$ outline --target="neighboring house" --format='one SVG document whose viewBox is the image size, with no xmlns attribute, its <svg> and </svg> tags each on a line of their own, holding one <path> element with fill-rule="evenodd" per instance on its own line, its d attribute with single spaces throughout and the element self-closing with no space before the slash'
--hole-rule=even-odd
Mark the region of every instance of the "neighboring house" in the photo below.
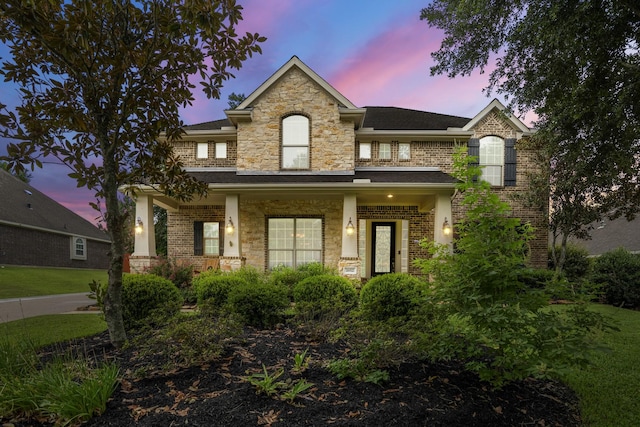
<svg viewBox="0 0 640 427">
<path fill-rule="evenodd" d="M 197 271 L 211 266 L 231 270 L 247 265 L 266 270 L 281 265 L 295 266 L 314 261 L 321 262 L 348 277 L 365 278 L 388 272 L 421 273 L 411 261 L 429 256 L 419 243 L 423 238 L 450 245 L 453 236 L 443 226 L 453 224 L 461 218 L 460 197 L 455 194 L 456 181 L 452 176 L 452 155 L 457 144 L 466 144 L 485 167 L 483 175 L 505 199 L 527 187 L 526 173 L 536 166 L 531 152 L 518 143 L 533 132 L 516 118 L 503 113 L 504 106 L 495 99 L 472 119 L 392 107 L 357 107 L 297 58 L 293 57 L 270 77 L 235 109 L 225 111 L 225 119 L 185 127 L 186 135 L 173 147 L 190 174 L 209 185 L 207 198 L 185 203 L 162 195 L 149 186 L 141 186 L 137 191 L 137 216 L 146 227 L 136 238 L 131 263 L 133 269 L 141 270 L 152 262 L 155 256 L 152 208 L 154 203 L 168 210 L 168 255 L 194 264 Z M 514 204 L 514 215 L 538 227 L 536 238 L 531 244 L 531 264 L 546 266 L 547 231 L 543 213 Z"/>
<path fill-rule="evenodd" d="M 108 252 L 110 248 L 110 241 L 107 235 L 88 221 L 53 200 L 34 188 L 3 170 L 0 170 L 0 241 L 0 265 L 20 265 L 52 267 L 106 269 L 109 265 Z"/>
<path fill-rule="evenodd" d="M 610 220 L 606 218 L 599 222 L 592 224 L 592 228 L 590 231 L 591 239 L 586 240 L 571 238 L 570 242 L 586 249 L 591 256 L 598 256 L 610 251 L 621 248 L 633 253 L 640 253 L 640 217 L 637 217 L 633 220 L 629 221 L 623 217 L 614 220 Z"/>
</svg>

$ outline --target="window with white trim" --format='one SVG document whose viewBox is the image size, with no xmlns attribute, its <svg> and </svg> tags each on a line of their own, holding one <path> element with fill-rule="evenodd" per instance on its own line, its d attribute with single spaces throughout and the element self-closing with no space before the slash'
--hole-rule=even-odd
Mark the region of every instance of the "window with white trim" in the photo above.
<svg viewBox="0 0 640 427">
<path fill-rule="evenodd" d="M 310 161 L 309 120 L 306 116 L 300 115 L 292 115 L 282 119 L 282 159 L 281 161 L 283 169 L 309 169 L 310 165 Z"/>
<path fill-rule="evenodd" d="M 220 228 L 218 222 L 203 222 L 203 249 L 204 255 L 220 255 Z"/>
<path fill-rule="evenodd" d="M 323 220 L 320 218 L 269 218 L 267 227 L 268 239 L 268 268 L 271 269 L 278 266 L 285 266 L 294 267 L 314 262 L 322 262 L 322 256 L 323 242 L 322 236 Z"/>
<path fill-rule="evenodd" d="M 204 142 L 205 143 L 197 143 L 197 147 L 196 158 L 200 159 L 204 159 L 208 158 L 208 143 Z"/>
<path fill-rule="evenodd" d="M 379 159 L 384 160 L 390 160 L 391 158 L 391 144 L 389 143 L 380 143 L 379 146 Z"/>
<path fill-rule="evenodd" d="M 87 260 L 87 242 L 85 238 L 80 237 L 76 236 L 72 236 L 70 240 L 70 249 L 71 259 L 78 260 Z"/>
<path fill-rule="evenodd" d="M 370 160 L 371 158 L 371 143 L 369 142 L 361 142 L 359 145 L 359 158 L 363 160 Z"/>
<path fill-rule="evenodd" d="M 410 160 L 411 156 L 411 154 L 410 143 L 399 143 L 398 148 L 398 159 L 406 161 L 406 160 Z"/>
<path fill-rule="evenodd" d="M 219 142 L 215 144 L 215 157 L 219 159 L 223 159 L 227 158 L 227 143 L 225 142 Z"/>
<path fill-rule="evenodd" d="M 488 136 L 480 139 L 479 144 L 479 164 L 482 168 L 481 178 L 485 181 L 489 182 L 492 186 L 503 186 L 505 142 L 502 138 L 495 136 Z"/>
</svg>

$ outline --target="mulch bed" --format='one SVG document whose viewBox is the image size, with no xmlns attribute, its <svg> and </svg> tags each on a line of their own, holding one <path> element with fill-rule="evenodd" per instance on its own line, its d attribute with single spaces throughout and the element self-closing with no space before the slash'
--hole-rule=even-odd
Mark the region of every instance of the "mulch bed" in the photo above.
<svg viewBox="0 0 640 427">
<path fill-rule="evenodd" d="M 527 380 L 511 384 L 500 390 L 495 390 L 455 363 L 447 364 L 407 363 L 389 370 L 391 380 L 382 386 L 351 380 L 339 380 L 323 367 L 326 361 L 346 355 L 349 349 L 336 345 L 310 340 L 296 330 L 285 327 L 277 330 L 262 330 L 246 329 L 242 337 L 235 341 L 223 356 L 207 364 L 168 373 L 148 373 L 144 379 L 136 379 L 133 373 L 144 365 L 145 361 L 136 359 L 134 349 L 118 351 L 112 348 L 105 333 L 76 342 L 75 346 L 99 358 L 117 360 L 123 377 L 104 414 L 89 421 L 88 426 L 248 426 L 581 426 L 576 396 L 565 385 L 553 381 Z M 304 378 L 315 385 L 291 402 L 256 393 L 256 388 L 246 380 L 247 374 L 263 372 L 263 363 L 270 374 L 283 367 L 285 372 L 280 380 Z M 306 350 L 311 362 L 304 372 L 293 372 L 294 356 Z M 15 426 L 40 425 L 29 420 L 14 421 Z"/>
</svg>

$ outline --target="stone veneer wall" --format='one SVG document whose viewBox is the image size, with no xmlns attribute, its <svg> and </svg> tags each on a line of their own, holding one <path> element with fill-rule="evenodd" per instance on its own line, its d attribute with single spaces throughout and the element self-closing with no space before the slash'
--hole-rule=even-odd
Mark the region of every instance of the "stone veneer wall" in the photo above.
<svg viewBox="0 0 640 427">
<path fill-rule="evenodd" d="M 336 100 L 328 95 L 320 86 L 310 80 L 298 68 L 293 68 L 268 90 L 253 104 L 252 118 L 251 122 L 242 122 L 238 124 L 237 170 L 242 170 L 276 171 L 280 170 L 281 132 L 281 123 L 283 118 L 293 113 L 306 115 L 310 120 L 310 170 L 315 171 L 352 171 L 354 166 L 354 122 L 341 121 Z"/>
<path fill-rule="evenodd" d="M 512 208 L 512 216 L 520 218 L 523 223 L 530 223 L 535 229 L 535 235 L 529 245 L 531 250 L 529 263 L 532 267 L 547 268 L 548 232 L 547 213 L 531 207 L 527 207 L 523 201 L 519 200 L 516 196 L 526 191 L 528 181 L 527 174 L 539 170 L 535 153 L 523 147 L 516 142 L 517 166 L 516 186 L 511 187 L 497 188 L 495 190 L 502 200 L 508 202 Z M 490 135 L 494 135 L 503 138 L 517 138 L 516 131 L 506 123 L 498 113 L 494 111 L 478 123 L 474 128 L 474 138 L 480 138 Z M 452 202 L 452 214 L 454 222 L 463 217 L 464 210 L 461 204 L 462 198 L 459 194 Z"/>
<path fill-rule="evenodd" d="M 237 159 L 237 146 L 236 141 L 230 140 L 211 140 L 206 141 L 208 144 L 208 158 L 204 159 L 200 159 L 196 158 L 197 145 L 196 141 L 185 140 L 177 141 L 173 143 L 174 154 L 180 157 L 185 167 L 235 167 Z M 215 158 L 215 142 L 226 142 L 227 146 L 227 158 Z"/>
<path fill-rule="evenodd" d="M 267 266 L 267 237 L 266 222 L 269 217 L 316 217 L 323 218 L 323 236 L 324 244 L 323 261 L 326 266 L 337 269 L 341 254 L 342 234 L 341 236 L 343 200 L 247 200 L 240 198 L 240 212 L 242 255 L 246 260 L 246 264 L 258 268 Z"/>
<path fill-rule="evenodd" d="M 194 232 L 193 225 L 194 221 L 213 222 L 219 222 L 224 223 L 225 206 L 183 206 L 179 208 L 178 212 L 167 212 L 167 228 L 168 256 L 182 262 L 187 262 L 194 265 L 196 270 L 203 271 L 205 256 L 194 256 Z M 225 238 L 222 234 L 220 237 Z"/>
<path fill-rule="evenodd" d="M 408 256 L 409 260 L 409 273 L 416 275 L 422 274 L 421 270 L 413 265 L 413 260 L 427 258 L 430 256 L 428 251 L 419 246 L 419 241 L 426 237 L 433 240 L 434 230 L 434 215 L 430 212 L 421 212 L 417 206 L 358 206 L 357 211 L 358 219 L 389 221 L 409 220 L 409 252 Z M 396 266 L 397 271 L 399 271 L 399 264 L 397 261 Z M 396 233 L 401 231 L 397 228 Z"/>
</svg>

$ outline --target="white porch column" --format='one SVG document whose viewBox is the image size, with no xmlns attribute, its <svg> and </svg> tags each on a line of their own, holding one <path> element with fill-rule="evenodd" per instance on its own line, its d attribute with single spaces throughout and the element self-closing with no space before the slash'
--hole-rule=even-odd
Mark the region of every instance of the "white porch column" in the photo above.
<svg viewBox="0 0 640 427">
<path fill-rule="evenodd" d="M 224 230 L 225 235 L 224 238 L 225 242 L 224 247 L 224 257 L 240 257 L 241 251 L 241 245 L 240 234 L 241 226 L 239 218 L 239 198 L 237 194 L 231 194 L 226 196 L 225 209 L 225 224 Z M 230 219 L 233 225 L 233 230 L 230 234 L 227 229 Z"/>
<path fill-rule="evenodd" d="M 358 233 L 357 204 L 356 195 L 346 195 L 345 193 L 343 203 L 343 217 L 341 231 L 342 229 L 342 251 L 341 258 L 358 258 L 358 249 L 357 245 L 358 239 L 357 235 Z M 354 228 L 354 233 L 350 236 L 347 232 L 347 226 L 350 220 Z"/>
<path fill-rule="evenodd" d="M 136 231 L 134 235 L 135 239 L 134 252 L 131 256 L 138 257 L 156 257 L 156 248 L 153 211 L 153 198 L 142 194 L 136 198 L 136 209 L 134 221 L 134 227 L 137 223 L 139 218 L 142 222 L 142 229 L 140 233 Z"/>
<path fill-rule="evenodd" d="M 437 194 L 436 199 L 434 217 L 434 241 L 437 243 L 451 245 L 453 240 L 453 226 L 451 202 L 451 195 L 447 194 Z M 448 235 L 444 235 L 443 226 L 446 219 L 451 228 L 451 233 Z"/>
</svg>

